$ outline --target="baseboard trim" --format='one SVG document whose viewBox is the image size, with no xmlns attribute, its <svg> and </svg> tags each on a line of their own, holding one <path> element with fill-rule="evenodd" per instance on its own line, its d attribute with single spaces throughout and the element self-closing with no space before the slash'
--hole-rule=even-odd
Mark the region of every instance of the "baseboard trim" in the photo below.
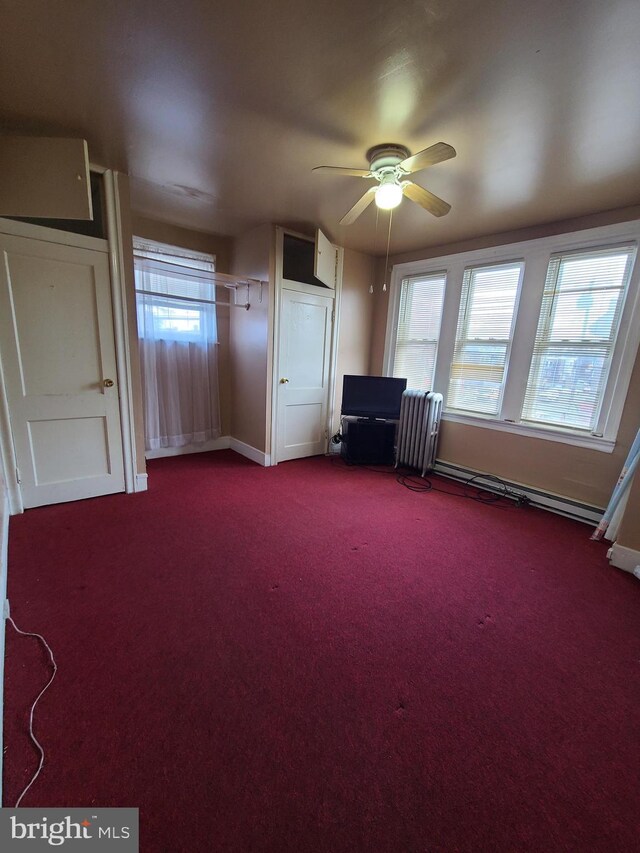
<svg viewBox="0 0 640 853">
<path fill-rule="evenodd" d="M 148 487 L 148 477 L 147 473 L 136 473 L 135 478 L 134 489 L 135 493 L 147 491 Z"/>
<path fill-rule="evenodd" d="M 604 510 L 566 497 L 543 491 L 527 485 L 499 478 L 509 488 L 526 495 L 534 506 L 592 525 L 597 525 L 601 518 Z M 470 469 L 442 460 L 436 460 L 435 472 L 449 478 L 463 482 L 474 476 L 479 486 L 490 491 L 499 493 L 500 489 L 491 477 L 495 475 Z"/>
<path fill-rule="evenodd" d="M 146 459 L 152 459 L 226 449 L 231 449 L 249 459 L 264 467 L 269 467 L 271 463 L 270 456 L 254 447 L 231 436 L 223 436 L 201 444 L 178 447 L 163 448 L 145 452 Z M 136 488 L 137 492 L 146 490 L 146 474 L 137 476 L 137 478 L 145 477 L 145 484 L 140 488 Z"/>
<path fill-rule="evenodd" d="M 626 572 L 633 573 L 636 568 L 640 569 L 640 551 L 636 550 L 614 543 L 607 553 L 610 563 L 614 566 Z"/>
<path fill-rule="evenodd" d="M 231 440 L 229 436 L 221 436 L 221 437 L 197 444 L 191 444 L 179 447 L 169 447 L 146 451 L 145 456 L 146 459 L 152 459 L 212 451 L 229 448 Z"/>
<path fill-rule="evenodd" d="M 231 437 L 229 447 L 236 452 L 264 467 L 269 467 L 271 464 L 270 455 L 260 451 L 256 448 L 235 438 Z"/>
</svg>

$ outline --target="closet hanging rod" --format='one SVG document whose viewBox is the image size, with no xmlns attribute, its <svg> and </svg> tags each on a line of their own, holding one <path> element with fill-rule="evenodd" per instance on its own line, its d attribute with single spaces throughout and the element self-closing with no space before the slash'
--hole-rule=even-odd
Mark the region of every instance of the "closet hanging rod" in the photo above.
<svg viewBox="0 0 640 853">
<path fill-rule="evenodd" d="M 202 299 L 171 294 L 154 291 L 140 289 L 136 289 L 135 293 L 163 298 L 167 299 L 199 304 L 210 304 L 219 307 L 240 307 L 246 310 L 250 307 L 250 303 L 240 303 Z"/>
<path fill-rule="evenodd" d="M 226 305 L 232 304 L 227 302 L 219 302 L 215 300 L 206 299 L 202 299 L 155 291 L 140 289 L 136 289 L 136 293 L 168 299 L 201 304 Z"/>
<path fill-rule="evenodd" d="M 143 272 L 170 275 L 175 278 L 187 280 L 196 280 L 231 289 L 253 285 L 259 285 L 264 283 L 259 279 L 247 277 L 235 276 L 211 270 L 201 269 L 179 264 L 175 264 L 162 260 L 156 260 L 134 254 L 135 264 L 137 268 Z"/>
</svg>

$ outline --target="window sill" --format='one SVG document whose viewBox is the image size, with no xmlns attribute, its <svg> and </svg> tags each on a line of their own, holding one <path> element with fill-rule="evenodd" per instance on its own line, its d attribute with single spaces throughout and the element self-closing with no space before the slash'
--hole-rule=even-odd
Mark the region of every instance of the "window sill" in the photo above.
<svg viewBox="0 0 640 853">
<path fill-rule="evenodd" d="M 589 435 L 584 435 L 547 427 L 537 427 L 478 416 L 464 415 L 444 411 L 442 416 L 442 420 L 488 429 L 505 432 L 582 447 L 607 453 L 612 453 L 615 447 L 615 440 Z"/>
</svg>

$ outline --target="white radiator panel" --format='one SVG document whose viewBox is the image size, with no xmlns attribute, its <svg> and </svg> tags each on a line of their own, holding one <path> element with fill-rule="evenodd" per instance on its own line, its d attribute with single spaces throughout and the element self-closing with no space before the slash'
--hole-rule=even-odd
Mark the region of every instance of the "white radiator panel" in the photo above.
<svg viewBox="0 0 640 853">
<path fill-rule="evenodd" d="M 406 390 L 403 394 L 398 428 L 397 441 L 396 467 L 407 467 L 415 469 L 423 476 L 435 466 L 437 444 L 443 401 L 443 397 L 440 393 L 414 390 Z"/>
</svg>

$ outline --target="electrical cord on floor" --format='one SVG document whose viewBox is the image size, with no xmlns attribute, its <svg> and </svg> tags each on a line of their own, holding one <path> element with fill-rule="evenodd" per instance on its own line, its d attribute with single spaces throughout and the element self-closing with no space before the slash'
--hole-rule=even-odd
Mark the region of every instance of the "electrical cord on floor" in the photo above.
<svg viewBox="0 0 640 853">
<path fill-rule="evenodd" d="M 9 614 L 6 618 L 12 625 L 15 631 L 19 634 L 26 637 L 35 637 L 41 642 L 48 652 L 53 669 L 50 679 L 42 689 L 36 698 L 31 707 L 29 719 L 29 732 L 31 739 L 40 753 L 40 759 L 39 764 L 35 772 L 30 781 L 19 796 L 14 808 L 18 808 L 24 796 L 37 779 L 44 765 L 45 755 L 44 749 L 34 734 L 34 715 L 35 709 L 40 699 L 52 683 L 57 673 L 57 665 L 52 650 L 42 635 L 35 633 L 22 631 L 17 625 Z"/>
<path fill-rule="evenodd" d="M 435 486 L 429 478 L 420 476 L 411 469 L 398 470 L 393 464 L 385 467 L 374 467 L 366 465 L 350 465 L 338 454 L 328 454 L 332 459 L 333 464 L 337 464 L 347 469 L 363 469 L 382 474 L 391 474 L 395 476 L 398 483 L 411 491 L 418 493 L 434 491 L 456 497 L 471 499 L 481 503 L 501 509 L 507 509 L 520 508 L 528 505 L 532 502 L 527 495 L 509 488 L 499 477 L 487 474 L 475 475 L 467 480 L 460 482 L 457 488 L 446 489 Z M 480 479 L 494 483 L 497 488 L 497 492 L 474 483 Z"/>
<path fill-rule="evenodd" d="M 397 474 L 397 482 L 411 491 L 418 492 L 428 492 L 433 491 L 453 496 L 472 500 L 501 509 L 512 509 L 530 505 L 530 499 L 526 494 L 509 489 L 504 481 L 494 475 L 476 475 L 461 483 L 458 489 L 444 489 L 435 486 L 429 478 L 410 474 L 401 473 Z M 493 481 L 500 491 L 493 491 L 473 483 L 479 479 Z M 473 489 L 476 493 L 471 493 L 469 489 Z"/>
</svg>

